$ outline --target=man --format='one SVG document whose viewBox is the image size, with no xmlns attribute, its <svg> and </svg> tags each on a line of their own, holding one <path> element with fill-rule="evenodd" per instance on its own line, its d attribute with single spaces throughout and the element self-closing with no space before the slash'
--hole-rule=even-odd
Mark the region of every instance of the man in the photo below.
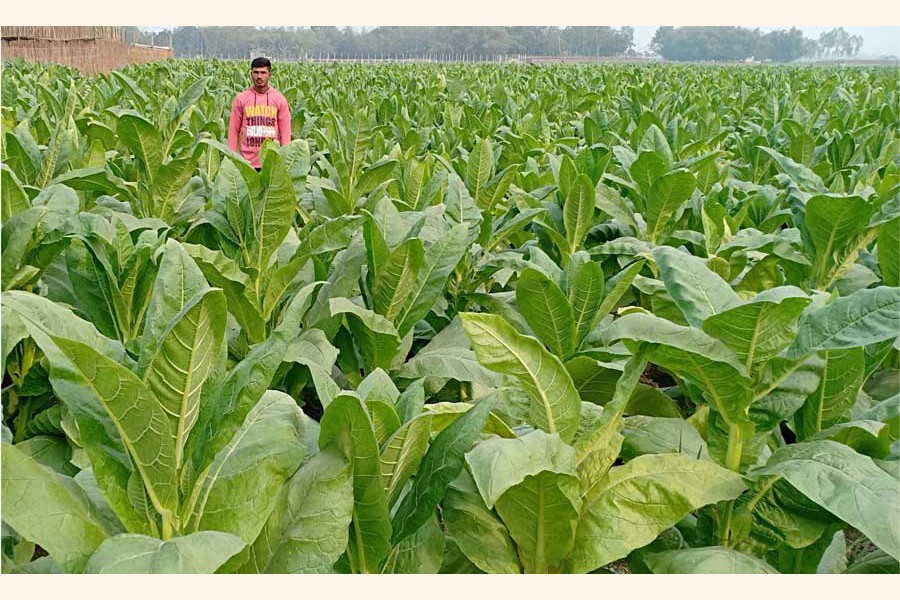
<svg viewBox="0 0 900 600">
<path fill-rule="evenodd" d="M 290 109 L 286 100 L 282 94 L 268 85 L 272 69 L 270 59 L 259 57 L 251 61 L 251 75 L 253 86 L 237 94 L 232 106 L 229 122 L 228 141 L 229 147 L 238 152 L 259 172 L 261 168 L 259 153 L 262 145 L 266 139 L 274 139 L 283 146 L 291 141 L 291 120 Z"/>
</svg>

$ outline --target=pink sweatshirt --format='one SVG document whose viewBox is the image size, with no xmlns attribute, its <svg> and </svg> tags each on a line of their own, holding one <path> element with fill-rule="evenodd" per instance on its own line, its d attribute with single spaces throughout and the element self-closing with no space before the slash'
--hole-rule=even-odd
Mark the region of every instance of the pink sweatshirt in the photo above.
<svg viewBox="0 0 900 600">
<path fill-rule="evenodd" d="M 272 87 L 265 94 L 257 94 L 253 86 L 237 94 L 232 107 L 229 121 L 228 146 L 237 151 L 255 167 L 260 168 L 259 150 L 266 138 L 273 138 L 283 146 L 291 141 L 291 118 L 289 106 L 284 96 Z M 240 147 L 238 147 L 239 135 L 240 133 Z"/>
</svg>

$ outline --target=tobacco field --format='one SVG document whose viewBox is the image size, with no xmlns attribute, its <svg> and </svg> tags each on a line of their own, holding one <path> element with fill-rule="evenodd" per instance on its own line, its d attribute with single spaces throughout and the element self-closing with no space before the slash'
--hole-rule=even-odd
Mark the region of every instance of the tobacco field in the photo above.
<svg viewBox="0 0 900 600">
<path fill-rule="evenodd" d="M 224 143 L 233 95 L 250 84 L 246 62 L 171 60 L 88 78 L 64 67 L 5 63 L 2 83 L 2 571 L 7 573 L 898 573 L 900 566 L 900 161 L 898 76 L 889 68 L 682 65 L 542 66 L 518 64 L 276 64 L 271 81 L 292 106 L 292 143 L 264 146 L 259 174 Z"/>
</svg>

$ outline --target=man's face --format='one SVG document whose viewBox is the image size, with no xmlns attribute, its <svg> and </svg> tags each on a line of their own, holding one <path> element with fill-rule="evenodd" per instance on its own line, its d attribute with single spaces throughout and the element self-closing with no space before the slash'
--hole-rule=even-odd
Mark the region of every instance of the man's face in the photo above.
<svg viewBox="0 0 900 600">
<path fill-rule="evenodd" d="M 251 69 L 251 76 L 255 87 L 259 88 L 263 88 L 267 86 L 271 73 L 269 67 L 257 67 Z"/>
</svg>

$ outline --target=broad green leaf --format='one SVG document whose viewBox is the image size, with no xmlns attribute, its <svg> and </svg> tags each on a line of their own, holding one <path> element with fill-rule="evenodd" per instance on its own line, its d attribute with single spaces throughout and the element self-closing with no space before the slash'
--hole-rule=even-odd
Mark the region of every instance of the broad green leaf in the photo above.
<svg viewBox="0 0 900 600">
<path fill-rule="evenodd" d="M 415 282 L 404 303 L 396 320 L 398 332 L 403 337 L 416 323 L 427 316 L 444 289 L 448 278 L 462 258 L 467 248 L 467 225 L 458 223 L 445 235 L 436 241 L 425 247 L 422 265 L 418 270 Z"/>
<path fill-rule="evenodd" d="M 805 207 L 805 225 L 815 249 L 816 259 L 814 266 L 818 284 L 824 287 L 828 280 L 828 275 L 848 258 L 853 262 L 859 249 L 859 244 L 853 242 L 864 232 L 875 208 L 859 196 L 842 197 L 821 195 L 816 195 L 808 200 Z"/>
<path fill-rule="evenodd" d="M 606 288 L 606 293 L 600 306 L 596 312 L 596 317 L 592 325 L 594 325 L 601 319 L 613 310 L 630 287 L 644 265 L 644 260 L 638 260 L 627 267 L 615 276 L 610 279 Z"/>
<path fill-rule="evenodd" d="M 382 573 L 411 574 L 438 574 L 442 565 L 446 541 L 445 533 L 436 513 L 432 513 L 423 526 L 416 530 L 414 534 L 405 538 L 393 547 L 386 558 Z"/>
<path fill-rule="evenodd" d="M 787 286 L 764 291 L 748 302 L 707 317 L 702 326 L 704 331 L 723 342 L 734 350 L 748 371 L 757 363 L 761 363 L 770 359 L 790 344 L 796 334 L 796 324 L 801 312 L 810 304 L 810 299 L 798 288 Z"/>
<path fill-rule="evenodd" d="M 431 432 L 431 422 L 432 416 L 428 414 L 423 414 L 410 420 L 388 438 L 381 451 L 381 472 L 389 506 L 393 506 L 405 485 L 416 472 L 427 450 Z"/>
<path fill-rule="evenodd" d="M 377 444 L 380 446 L 387 442 L 388 438 L 400 428 L 402 423 L 393 403 L 380 398 L 370 399 L 365 401 L 366 407 L 370 417 Z"/>
<path fill-rule="evenodd" d="M 580 400 L 568 372 L 557 357 L 547 352 L 539 342 L 533 338 L 519 334 L 501 317 L 487 314 L 461 313 L 461 320 L 480 362 L 491 370 L 516 377 L 521 382 L 532 401 L 529 412 L 532 424 L 550 433 L 559 433 L 563 441 L 572 441 L 578 426 Z"/>
<path fill-rule="evenodd" d="M 224 338 L 225 320 L 225 298 L 221 290 L 212 290 L 188 302 L 182 312 L 164 333 L 155 348 L 148 349 L 152 354 L 144 375 L 144 381 L 168 415 L 172 431 L 175 436 L 176 469 L 183 463 L 183 453 L 189 432 L 196 422 L 199 410 L 201 388 L 214 367 L 215 359 Z"/>
<path fill-rule="evenodd" d="M 581 261 L 573 255 L 567 286 L 567 294 L 572 313 L 575 326 L 574 345 L 576 349 L 591 330 L 593 326 L 603 315 L 599 314 L 599 309 L 603 300 L 604 290 L 604 277 L 602 268 L 600 264 L 589 259 Z M 520 307 L 522 303 L 516 302 Z"/>
<path fill-rule="evenodd" d="M 481 212 L 460 178 L 454 173 L 449 173 L 444 203 L 447 219 L 453 225 L 465 224 L 467 231 L 467 245 L 478 239 L 481 223 L 483 219 Z"/>
<path fill-rule="evenodd" d="M 582 401 L 582 417 L 575 446 L 577 451 L 576 458 L 579 478 L 583 489 L 589 489 L 604 476 L 618 457 L 624 439 L 621 433 L 621 419 L 645 369 L 650 355 L 650 347 L 645 345 L 640 347 L 625 364 L 622 374 L 616 382 L 612 397 L 601 412 L 593 410 Z"/>
<path fill-rule="evenodd" d="M 652 571 L 657 574 L 775 574 L 779 572 L 762 560 L 752 555 L 721 546 L 714 547 L 689 548 L 652 554 L 644 559 Z"/>
<path fill-rule="evenodd" d="M 28 264 L 34 244 L 39 243 L 39 224 L 44 215 L 44 210 L 40 208 L 33 208 L 15 215 L 8 220 L 4 221 L 2 229 L 2 255 L 0 255 L 0 267 L 2 271 L 0 282 L 4 291 L 12 290 L 18 287 L 23 287 L 38 275 L 38 269 L 32 265 Z"/>
<path fill-rule="evenodd" d="M 364 358 L 371 370 L 378 368 L 389 369 L 398 351 L 401 341 L 394 325 L 383 316 L 356 304 L 344 297 L 329 299 L 329 307 L 332 315 L 336 315 L 346 313 L 351 332 Z"/>
<path fill-rule="evenodd" d="M 753 400 L 750 410 L 750 416 L 760 431 L 767 431 L 773 429 L 782 421 L 790 419 L 806 400 L 818 388 L 824 363 L 817 353 L 804 359 L 792 360 L 774 356 L 755 373 L 754 379 Z"/>
<path fill-rule="evenodd" d="M 647 195 L 647 208 L 646 215 L 648 241 L 655 243 L 663 243 L 675 226 L 675 222 L 685 202 L 690 198 L 696 187 L 696 179 L 689 171 L 679 170 L 664 175 L 654 183 Z"/>
<path fill-rule="evenodd" d="M 529 572 L 544 572 L 548 566 L 558 565 L 571 549 L 581 501 L 578 480 L 575 474 L 575 453 L 573 448 L 563 443 L 558 436 L 535 430 L 520 438 L 506 440 L 493 438 L 478 445 L 466 457 L 476 485 L 487 506 L 496 508 L 518 546 L 518 551 Z"/>
<path fill-rule="evenodd" d="M 659 268 L 661 277 L 671 297 L 693 327 L 700 327 L 707 318 L 719 314 L 740 304 L 739 297 L 724 280 L 706 266 L 702 260 L 670 247 L 662 246 L 653 249 L 653 256 Z"/>
<path fill-rule="evenodd" d="M 881 225 L 877 240 L 877 247 L 878 261 L 882 276 L 885 285 L 894 286 L 900 285 L 900 216 Z"/>
<path fill-rule="evenodd" d="M 896 337 L 900 328 L 900 287 L 878 287 L 871 289 L 864 289 L 845 297 L 839 298 L 820 308 L 809 310 L 800 317 L 797 337 L 784 354 L 790 358 L 797 358 L 818 350 L 836 350 L 868 345 Z"/>
<path fill-rule="evenodd" d="M 486 208 L 485 195 L 485 189 L 493 174 L 494 167 L 491 143 L 489 138 L 483 138 L 478 140 L 469 156 L 466 168 L 465 179 L 466 186 L 477 204 L 480 208 Z"/>
<path fill-rule="evenodd" d="M 668 165 L 665 158 L 656 152 L 650 150 L 641 152 L 629 168 L 629 173 L 633 179 L 641 189 L 649 191 L 654 183 L 671 168 L 671 160 Z"/>
<path fill-rule="evenodd" d="M 159 347 L 176 320 L 191 302 L 197 302 L 202 294 L 210 289 L 200 269 L 183 246 L 174 240 L 167 240 L 160 264 L 147 312 L 141 343 L 141 356 L 138 362 L 138 372 L 143 375 L 151 361 L 159 352 Z"/>
<path fill-rule="evenodd" d="M 95 252 L 90 244 L 78 239 L 73 239 L 65 255 L 67 272 L 80 308 L 105 335 L 127 340 L 131 335 L 127 328 L 129 324 L 122 321 L 122 317 L 127 318 L 128 312 L 124 303 L 124 297 L 118 286 L 112 267 L 106 257 Z"/>
<path fill-rule="evenodd" d="M 397 412 L 404 424 L 408 422 L 423 412 L 425 403 L 426 395 L 423 377 L 414 381 L 401 393 L 396 402 L 396 406 Z"/>
<path fill-rule="evenodd" d="M 296 212 L 296 202 L 293 190 L 293 185 L 283 159 L 277 151 L 269 150 L 263 157 L 261 177 L 263 188 L 258 198 L 250 197 L 253 202 L 254 236 L 249 242 L 251 265 L 261 274 L 268 266 L 269 259 L 284 239 L 293 222 L 293 218 Z"/>
<path fill-rule="evenodd" d="M 278 491 L 282 485 L 296 470 L 305 456 L 302 413 L 293 398 L 279 392 L 267 391 L 250 411 L 227 445 L 217 452 L 211 464 L 200 474 L 191 499 L 191 530 L 217 530 L 238 535 L 246 544 L 252 544 L 259 534 L 276 502 Z"/>
<path fill-rule="evenodd" d="M 220 385 L 205 385 L 201 393 L 201 405 L 198 420 L 189 437 L 188 446 L 195 474 L 205 469 L 219 452 L 233 441 L 235 435 L 244 426 L 246 417 L 270 386 L 278 368 L 281 364 L 292 340 L 296 335 L 296 324 L 286 328 L 278 327 L 267 340 L 252 347 L 248 354 L 224 376 Z"/>
<path fill-rule="evenodd" d="M 7 164 L 2 164 L 0 168 L 0 202 L 2 205 L 2 219 L 4 223 L 14 215 L 29 209 L 31 204 L 15 173 L 11 170 Z"/>
<path fill-rule="evenodd" d="M 708 459 L 706 443 L 694 427 L 687 421 L 677 418 L 665 418 L 637 415 L 628 417 L 623 420 L 623 431 L 624 441 L 622 445 L 621 457 L 626 462 L 640 455 L 654 454 L 680 453 L 690 457 Z"/>
<path fill-rule="evenodd" d="M 51 375 L 55 389 L 64 403 L 86 406 L 99 402 L 106 411 L 137 470 L 154 507 L 164 518 L 174 518 L 178 502 L 174 436 L 163 407 L 144 383 L 129 370 L 81 342 L 53 337 L 52 341 L 60 352 L 62 360 L 51 358 Z"/>
<path fill-rule="evenodd" d="M 397 160 L 386 159 L 382 159 L 366 168 L 361 174 L 356 187 L 355 192 L 362 195 L 368 194 L 384 183 L 390 180 L 397 164 Z"/>
<path fill-rule="evenodd" d="M 69 573 L 79 573 L 94 551 L 108 535 L 101 523 L 93 514 L 88 499 L 82 490 L 69 478 L 53 472 L 10 444 L 4 443 L 2 447 L 2 474 L 3 520 L 20 535 L 39 544 Z"/>
<path fill-rule="evenodd" d="M 865 555 L 849 566 L 845 572 L 848 574 L 885 574 L 894 575 L 900 572 L 900 565 L 897 560 L 891 557 L 878 549 Z"/>
<path fill-rule="evenodd" d="M 40 188 L 46 187 L 56 174 L 68 165 L 72 157 L 73 151 L 77 148 L 78 132 L 73 118 L 76 106 L 76 101 L 81 97 L 74 81 L 70 86 L 66 98 L 66 103 L 62 114 L 58 114 L 58 120 L 52 133 L 46 150 L 41 161 L 41 168 L 36 181 L 36 186 Z"/>
<path fill-rule="evenodd" d="M 29 326 L 38 327 L 52 335 L 82 342 L 90 346 L 99 352 L 117 361 L 125 360 L 125 350 L 121 343 L 101 335 L 91 323 L 82 319 L 63 306 L 38 295 L 23 291 L 8 291 L 3 293 L 2 312 L 2 337 L 2 366 L 5 373 L 6 357 L 18 343 L 30 336 Z"/>
<path fill-rule="evenodd" d="M 318 255 L 346 248 L 354 234 L 359 230 L 363 217 L 356 215 L 347 215 L 327 220 L 318 225 L 305 227 L 300 233 L 301 243 L 299 253 L 312 256 Z"/>
<path fill-rule="evenodd" d="M 588 175 L 582 174 L 577 176 L 566 198 L 563 209 L 563 219 L 566 231 L 568 244 L 568 250 L 571 254 L 578 250 L 585 235 L 592 225 L 596 196 L 593 185 Z"/>
<path fill-rule="evenodd" d="M 199 244 L 181 244 L 185 250 L 200 268 L 206 278 L 212 285 L 222 288 L 226 296 L 228 310 L 247 333 L 251 341 L 256 342 L 262 341 L 265 336 L 265 324 L 260 313 L 254 293 L 252 283 L 248 275 L 241 270 L 238 264 L 219 251 L 211 250 Z"/>
<path fill-rule="evenodd" d="M 516 304 L 529 326 L 554 354 L 564 358 L 574 350 L 575 324 L 571 307 L 565 295 L 557 284 L 538 271 L 528 268 L 520 274 L 516 287 Z"/>
<path fill-rule="evenodd" d="M 822 352 L 820 356 L 824 359 L 819 386 L 806 400 L 794 416 L 794 420 L 798 439 L 803 440 L 847 418 L 864 381 L 865 359 L 863 348 L 852 348 L 847 350 L 835 350 Z"/>
<path fill-rule="evenodd" d="M 480 364 L 475 354 L 470 348 L 470 343 L 458 316 L 400 368 L 394 372 L 395 376 L 410 379 L 427 378 L 454 379 L 458 381 L 475 382 L 496 387 L 503 385 L 503 376 L 487 369 Z"/>
<path fill-rule="evenodd" d="M 357 572 L 377 572 L 382 561 L 390 549 L 391 525 L 381 472 L 380 454 L 371 422 L 360 399 L 347 393 L 340 393 L 329 405 L 322 419 L 318 445 L 323 451 L 333 445 L 349 458 L 353 472 L 353 490 L 354 506 L 350 545 L 353 555 L 351 560 Z"/>
<path fill-rule="evenodd" d="M 675 524 L 690 512 L 706 505 L 737 498 L 746 488 L 739 475 L 707 461 L 693 459 L 680 454 L 641 455 L 621 467 L 615 467 L 585 495 L 573 550 L 566 564 L 569 572 L 586 573 L 626 556 L 632 551 L 653 541 L 661 532 Z"/>
<path fill-rule="evenodd" d="M 400 395 L 400 391 L 394 383 L 390 376 L 381 369 L 375 369 L 362 380 L 356 388 L 356 393 L 366 402 L 371 402 L 374 400 L 379 400 L 393 407 Z"/>
<path fill-rule="evenodd" d="M 656 387 L 639 383 L 626 408 L 626 413 L 631 415 L 661 418 L 682 418 L 682 413 L 674 399 Z"/>
<path fill-rule="evenodd" d="M 222 234 L 239 244 L 243 253 L 247 253 L 249 241 L 247 237 L 252 236 L 253 218 L 251 210 L 250 189 L 247 182 L 234 162 L 226 161 L 219 166 L 214 183 L 212 201 L 213 210 L 224 217 L 226 222 L 220 226 L 216 221 L 211 224 Z M 208 214 L 207 218 L 211 219 L 216 218 Z"/>
<path fill-rule="evenodd" d="M 671 168 L 673 159 L 672 151 L 664 132 L 655 124 L 651 124 L 646 130 L 643 135 L 638 146 L 637 151 L 641 153 L 645 151 L 652 151 L 664 160 L 667 168 Z"/>
<path fill-rule="evenodd" d="M 74 418 L 64 427 L 70 437 L 76 438 L 83 448 L 97 479 L 99 487 L 111 505 L 115 507 L 118 517 L 132 531 L 146 533 L 154 530 L 156 524 L 150 522 L 148 514 L 137 512 L 129 499 L 128 486 L 133 479 L 139 488 L 142 486 L 140 473 L 134 472 L 134 465 L 113 416 L 98 397 L 78 383 L 72 384 L 71 379 L 80 379 L 66 374 L 75 368 L 48 335 L 43 323 L 26 321 L 28 333 L 45 354 L 50 364 L 50 380 L 56 394 L 65 404 L 66 410 Z"/>
<path fill-rule="evenodd" d="M 457 478 L 449 486 L 442 502 L 442 515 L 450 537 L 470 561 L 487 573 L 508 574 L 516 574 L 522 572 L 518 561 L 516 548 L 505 526 L 496 514 L 486 507 L 471 476 L 464 469 Z"/>
<path fill-rule="evenodd" d="M 620 371 L 602 365 L 594 358 L 587 356 L 576 356 L 565 362 L 565 366 L 570 375 L 582 401 L 591 402 L 600 406 L 607 404 L 612 398 L 616 382 L 620 376 Z"/>
<path fill-rule="evenodd" d="M 243 549 L 245 543 L 237 536 L 217 531 L 203 531 L 165 541 L 142 535 L 126 533 L 109 538 L 100 545 L 87 563 L 84 572 L 94 574 L 212 574 L 231 557 Z"/>
<path fill-rule="evenodd" d="M 819 440 L 788 445 L 775 451 L 766 464 L 750 473 L 750 477 L 780 476 L 811 500 L 862 532 L 881 549 L 896 559 L 900 553 L 900 498 L 898 481 L 877 467 L 870 458 L 859 454 L 847 446 L 828 440 Z"/>
<path fill-rule="evenodd" d="M 556 570 L 572 549 L 581 503 L 579 481 L 574 475 L 555 473 L 551 471 L 542 471 L 534 475 L 529 475 L 520 483 L 510 488 L 497 500 L 496 509 L 516 543 L 527 572 L 539 573 L 548 572 L 548 567 Z"/>
<path fill-rule="evenodd" d="M 657 344 L 650 356 L 650 361 L 673 372 L 689 378 L 701 387 L 707 400 L 731 424 L 747 423 L 748 406 L 752 400 L 746 370 L 733 350 L 696 328 L 684 327 L 654 316 L 645 314 L 628 314 L 616 320 L 605 333 L 605 339 L 613 341 L 622 339 Z"/>
<path fill-rule="evenodd" d="M 279 494 L 277 503 L 260 535 L 252 546 L 250 558 L 241 571 L 252 573 L 331 573 L 334 565 L 347 546 L 349 526 L 353 512 L 353 476 L 350 463 L 335 450 L 329 449 L 316 454 L 287 482 Z"/>
<path fill-rule="evenodd" d="M 633 208 L 625 198 L 615 189 L 601 182 L 596 185 L 596 205 L 601 211 L 610 215 L 617 221 L 628 227 L 631 235 L 640 235 L 641 231 L 634 217 L 635 212 Z"/>
<path fill-rule="evenodd" d="M 843 531 L 839 531 L 834 534 L 831 541 L 822 556 L 817 566 L 816 574 L 834 574 L 843 573 L 847 568 L 848 561 L 847 556 L 847 547 L 845 537 Z"/>
<path fill-rule="evenodd" d="M 412 238 L 399 245 L 390 255 L 383 266 L 376 274 L 373 282 L 372 293 L 373 303 L 375 312 L 385 317 L 388 321 L 395 322 L 400 314 L 415 286 L 418 272 L 422 265 L 424 253 L 422 243 L 419 239 Z"/>
<path fill-rule="evenodd" d="M 318 329 L 305 329 L 289 343 L 283 358 L 283 362 L 293 362 L 307 366 L 316 365 L 329 372 L 338 357 L 338 350 L 330 344 L 322 331 Z"/>
<path fill-rule="evenodd" d="M 280 301 L 287 291 L 292 288 L 297 275 L 309 260 L 309 256 L 297 256 L 282 266 L 273 268 L 265 272 L 263 286 L 265 290 L 262 299 L 262 316 L 265 321 L 270 320 Z M 325 282 L 313 282 L 321 285 Z"/>
<path fill-rule="evenodd" d="M 396 543 L 413 534 L 422 526 L 435 511 L 448 486 L 459 474 L 465 463 L 464 455 L 478 438 L 487 421 L 495 401 L 490 395 L 481 401 L 457 419 L 448 427 L 439 433 L 427 451 L 416 473 L 416 477 L 409 492 L 401 501 L 393 517 L 393 542 Z"/>
<path fill-rule="evenodd" d="M 572 447 L 562 442 L 558 434 L 548 434 L 539 430 L 535 430 L 523 436 L 511 439 L 491 438 L 478 444 L 465 457 L 477 487 L 487 507 L 493 508 L 498 500 L 506 491 L 522 482 L 528 475 L 535 475 L 543 471 L 572 475 L 575 474 L 575 452 Z"/>
<path fill-rule="evenodd" d="M 800 164 L 771 148 L 764 146 L 756 146 L 755 148 L 767 154 L 773 158 L 781 171 L 785 173 L 799 186 L 809 192 L 813 193 L 825 191 L 826 188 L 822 180 L 815 172 L 804 165 Z"/>
<path fill-rule="evenodd" d="M 128 148 L 135 157 L 144 165 L 151 177 L 162 164 L 165 157 L 161 137 L 155 126 L 147 119 L 134 112 L 126 112 L 117 117 L 117 132 L 118 140 Z"/>
<path fill-rule="evenodd" d="M 35 435 L 15 444 L 15 447 L 44 466 L 50 468 L 52 471 L 72 477 L 79 471 L 70 461 L 72 453 L 72 449 L 65 437 L 59 437 L 51 435 Z M 32 420 L 33 424 L 37 417 Z M 56 408 L 61 407 L 57 404 Z"/>
</svg>

